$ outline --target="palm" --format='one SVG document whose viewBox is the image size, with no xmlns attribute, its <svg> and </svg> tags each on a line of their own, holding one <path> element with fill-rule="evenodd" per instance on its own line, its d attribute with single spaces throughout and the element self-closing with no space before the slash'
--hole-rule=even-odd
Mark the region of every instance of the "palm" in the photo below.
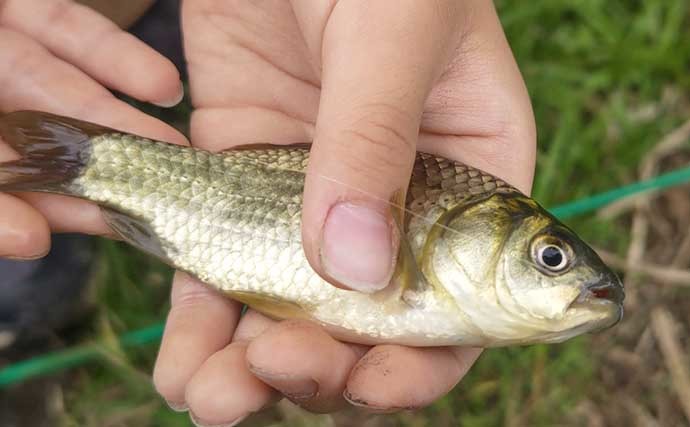
<svg viewBox="0 0 690 427">
<path fill-rule="evenodd" d="M 213 294 L 197 282 L 179 275 L 173 286 L 172 306 L 155 374 L 156 387 L 172 405 L 187 405 L 200 422 L 208 424 L 226 423 L 258 410 L 277 398 L 277 391 L 310 410 L 331 411 L 343 404 L 343 396 L 356 405 L 388 410 L 425 406 L 449 390 L 467 371 L 480 352 L 476 349 L 443 348 L 423 349 L 389 345 L 367 347 L 340 343 L 315 326 L 304 322 L 274 322 L 251 310 L 240 319 L 240 305 Z M 223 150 L 239 145 L 264 142 L 287 144 L 316 140 L 324 126 L 324 99 L 338 103 L 327 90 L 322 94 L 322 69 L 326 70 L 323 88 L 328 88 L 334 68 L 322 67 L 322 58 L 333 60 L 333 50 L 322 51 L 324 46 L 334 46 L 333 41 L 347 40 L 347 27 L 356 21 L 346 14 L 363 5 L 335 1 L 250 2 L 245 0 L 196 0 L 183 3 L 183 30 L 194 110 L 191 126 L 191 144 L 211 150 Z M 457 49 L 441 77 L 434 82 L 423 113 L 418 148 L 470 163 L 500 176 L 524 190 L 529 190 L 533 163 L 533 132 L 529 102 L 493 8 L 484 6 L 483 26 L 462 40 L 467 52 Z M 399 84 L 386 100 L 394 110 L 399 96 L 407 96 L 408 86 Z M 491 44 L 479 61 L 472 57 L 472 49 L 489 40 Z M 354 156 L 363 151 L 346 138 L 346 148 Z M 349 73 L 348 57 L 341 57 L 339 73 Z M 386 72 L 371 69 L 372 76 L 386 79 Z M 380 104 L 364 105 L 375 113 Z M 522 118 L 526 123 L 511 123 Z M 349 84 L 360 85 L 360 79 Z"/>
<path fill-rule="evenodd" d="M 192 124 L 192 142 L 196 145 L 222 149 L 240 144 L 260 142 L 289 143 L 310 141 L 317 116 L 320 91 L 322 34 L 319 30 L 319 17 L 331 9 L 331 2 L 311 3 L 314 20 L 300 26 L 289 2 L 259 2 L 205 0 L 185 3 L 183 23 L 193 102 L 196 108 Z M 506 99 L 522 101 L 521 97 L 513 96 L 501 82 L 505 76 L 493 74 L 486 61 L 472 61 L 472 51 L 470 46 L 469 53 L 451 64 L 435 85 L 427 101 L 421 124 L 419 145 L 421 149 L 466 161 L 491 172 L 523 175 L 525 164 L 530 164 L 531 151 L 513 151 L 507 138 L 514 133 L 509 121 L 514 108 Z M 514 183 L 528 192 L 530 181 Z M 506 63 L 506 75 L 513 72 L 514 64 Z M 329 20 L 337 19 L 335 10 Z M 500 163 L 509 158 L 508 166 Z"/>
<path fill-rule="evenodd" d="M 192 126 L 194 144 L 220 149 L 243 143 L 256 142 L 289 143 L 309 140 L 318 109 L 319 77 L 315 69 L 299 29 L 287 2 L 271 2 L 270 6 L 264 7 L 248 2 L 210 1 L 189 2 L 185 5 L 183 22 L 191 89 L 195 110 Z"/>
</svg>

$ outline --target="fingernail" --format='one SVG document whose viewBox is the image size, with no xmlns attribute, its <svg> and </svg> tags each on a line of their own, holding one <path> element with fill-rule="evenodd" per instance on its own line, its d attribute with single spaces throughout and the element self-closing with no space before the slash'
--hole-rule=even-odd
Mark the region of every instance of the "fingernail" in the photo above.
<svg viewBox="0 0 690 427">
<path fill-rule="evenodd" d="M 398 412 L 402 410 L 412 410 L 416 408 L 383 407 L 370 404 L 369 402 L 360 398 L 353 396 L 347 389 L 343 392 L 343 396 L 346 401 L 352 405 L 359 408 L 364 409 L 369 412 L 377 414 L 388 414 Z"/>
<path fill-rule="evenodd" d="M 184 412 L 188 411 L 188 406 L 185 402 L 181 402 L 183 403 L 167 401 L 166 399 L 166 403 L 170 408 L 170 409 L 176 412 Z"/>
<path fill-rule="evenodd" d="M 173 107 L 177 105 L 181 102 L 184 97 L 184 87 L 182 83 L 180 81 L 179 88 L 179 92 L 175 97 L 175 98 L 169 100 L 157 102 L 152 103 L 156 105 L 165 108 L 169 108 Z"/>
<path fill-rule="evenodd" d="M 196 427 L 231 427 L 235 426 L 247 418 L 247 415 L 242 416 L 228 423 L 215 423 L 217 424 L 208 423 L 200 419 L 190 411 L 189 414 L 190 419 Z"/>
<path fill-rule="evenodd" d="M 249 366 L 250 371 L 262 381 L 279 391 L 291 400 L 299 402 L 307 400 L 317 396 L 319 387 L 317 382 L 309 378 L 301 378 L 290 375 L 267 372 L 253 366 Z"/>
<path fill-rule="evenodd" d="M 377 291 L 386 287 L 392 273 L 394 257 L 391 227 L 388 218 L 378 211 L 368 206 L 344 202 L 334 205 L 329 212 L 323 229 L 321 247 L 321 262 L 326 274 L 346 286 L 358 291 L 369 293 Z"/>
</svg>

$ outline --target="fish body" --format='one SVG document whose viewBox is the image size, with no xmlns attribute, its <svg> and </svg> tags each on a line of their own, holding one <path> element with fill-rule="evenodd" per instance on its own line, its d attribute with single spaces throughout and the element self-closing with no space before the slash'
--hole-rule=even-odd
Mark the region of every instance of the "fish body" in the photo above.
<svg viewBox="0 0 690 427">
<path fill-rule="evenodd" d="M 301 238 L 302 192 L 310 153 L 306 147 L 260 147 L 215 153 L 160 142 L 68 118 L 34 112 L 19 112 L 0 117 L 0 134 L 23 158 L 0 165 L 0 190 L 44 191 L 81 197 L 99 204 L 111 228 L 129 243 L 194 276 L 224 294 L 275 318 L 304 318 L 325 326 L 336 338 L 359 343 L 394 343 L 418 346 L 497 346 L 560 341 L 581 333 L 610 326 L 621 318 L 622 288 L 618 279 L 581 240 L 533 201 L 503 181 L 470 166 L 418 152 L 404 208 L 394 205 L 391 216 L 402 234 L 401 250 L 392 284 L 373 295 L 335 288 L 311 268 L 303 252 Z M 558 257 L 567 258 L 567 269 L 550 271 Z M 408 211 L 405 221 L 398 212 Z"/>
</svg>

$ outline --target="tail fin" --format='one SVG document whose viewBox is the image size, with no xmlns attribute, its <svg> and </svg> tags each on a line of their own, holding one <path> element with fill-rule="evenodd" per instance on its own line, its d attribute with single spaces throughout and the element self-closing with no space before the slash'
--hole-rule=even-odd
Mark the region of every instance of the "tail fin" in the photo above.
<svg viewBox="0 0 690 427">
<path fill-rule="evenodd" d="M 21 111 L 0 116 L 0 139 L 11 146 L 22 158 L 0 164 L 0 191 L 31 190 L 35 191 L 66 192 L 71 181 L 79 175 L 89 159 L 91 149 L 90 138 L 115 131 L 94 124 L 43 112 Z"/>
</svg>

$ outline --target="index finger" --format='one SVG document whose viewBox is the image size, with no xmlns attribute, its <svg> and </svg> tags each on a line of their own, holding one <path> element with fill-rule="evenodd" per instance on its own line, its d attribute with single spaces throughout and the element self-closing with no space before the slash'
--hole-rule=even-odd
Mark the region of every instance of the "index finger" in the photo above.
<svg viewBox="0 0 690 427">
<path fill-rule="evenodd" d="M 50 50 L 53 54 L 78 67 L 83 71 L 106 86 L 129 95 L 140 100 L 166 107 L 179 103 L 183 95 L 183 89 L 178 72 L 172 62 L 130 34 L 123 31 L 105 17 L 87 7 L 68 0 L 7 0 L 0 4 L 0 25 L 22 33 L 39 42 Z"/>
</svg>

